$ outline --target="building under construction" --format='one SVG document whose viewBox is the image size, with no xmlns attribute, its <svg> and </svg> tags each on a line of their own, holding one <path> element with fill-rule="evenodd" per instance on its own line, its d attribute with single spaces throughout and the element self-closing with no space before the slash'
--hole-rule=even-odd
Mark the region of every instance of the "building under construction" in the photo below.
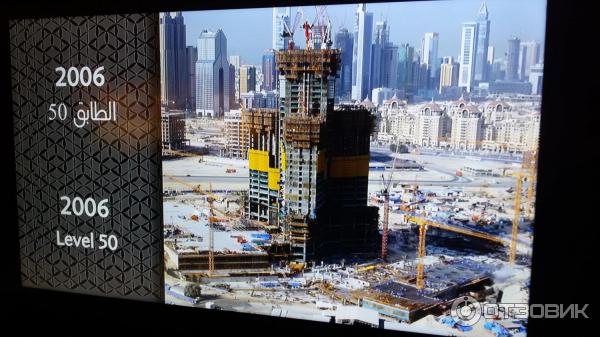
<svg viewBox="0 0 600 337">
<path fill-rule="evenodd" d="M 246 130 L 248 146 L 249 180 L 248 202 L 246 206 L 246 213 L 250 219 L 265 223 L 269 226 L 277 227 L 279 220 L 280 180 L 280 150 L 278 113 L 276 109 L 253 109 L 242 113 L 242 125 Z"/>
<path fill-rule="evenodd" d="M 367 206 L 368 184 L 369 140 L 374 124 L 373 117 L 369 111 L 352 106 L 344 106 L 334 110 L 335 80 L 340 62 L 340 51 L 336 49 L 315 49 L 309 48 L 276 51 L 276 61 L 279 74 L 279 110 L 260 109 L 243 111 L 242 122 L 248 129 L 249 141 L 248 155 L 250 175 L 247 214 L 250 219 L 266 223 L 282 232 L 284 237 L 291 245 L 291 259 L 303 261 L 340 255 L 371 257 L 377 255 L 380 244 L 380 236 L 378 230 L 378 208 Z"/>
</svg>

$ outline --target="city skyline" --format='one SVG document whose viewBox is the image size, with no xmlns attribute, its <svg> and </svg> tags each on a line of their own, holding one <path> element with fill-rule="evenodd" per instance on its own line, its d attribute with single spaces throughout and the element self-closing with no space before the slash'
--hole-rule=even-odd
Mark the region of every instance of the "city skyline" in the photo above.
<svg viewBox="0 0 600 337">
<path fill-rule="evenodd" d="M 407 43 L 419 50 L 424 34 L 428 32 L 435 32 L 439 33 L 438 58 L 448 56 L 457 57 L 460 49 L 462 23 L 476 20 L 482 0 L 456 0 L 451 1 L 392 3 L 367 3 L 367 11 L 373 14 L 373 24 L 383 19 L 388 21 L 389 40 L 397 45 Z M 260 65 L 264 51 L 272 47 L 273 15 L 273 8 L 222 10 L 188 12 L 184 12 L 187 45 L 194 45 L 196 40 L 202 29 L 216 30 L 221 28 L 228 37 L 229 55 L 241 55 L 242 63 Z M 514 1 L 498 1 L 486 1 L 492 27 L 490 32 L 489 45 L 494 47 L 496 58 L 505 58 L 508 47 L 508 39 L 512 36 L 518 36 L 522 42 L 534 40 L 540 44 L 541 51 L 544 47 L 546 1 L 542 0 L 524 2 Z M 357 4 L 327 6 L 327 13 L 331 21 L 334 35 L 342 27 L 353 31 Z M 291 11 L 292 21 L 299 7 L 303 10 L 304 15 L 303 20 L 313 21 L 315 14 L 315 6 L 292 7 Z M 300 29 L 297 28 L 295 41 L 301 46 Z M 252 18 L 252 29 L 247 28 L 248 17 Z M 421 20 L 422 16 L 431 16 L 432 20 Z M 226 15 L 228 19 L 224 21 L 221 15 Z M 266 34 L 255 34 L 261 31 Z"/>
</svg>

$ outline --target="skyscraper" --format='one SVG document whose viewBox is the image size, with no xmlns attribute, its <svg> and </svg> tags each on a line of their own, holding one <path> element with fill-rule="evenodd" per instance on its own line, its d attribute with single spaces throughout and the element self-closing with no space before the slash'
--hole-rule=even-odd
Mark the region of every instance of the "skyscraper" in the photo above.
<svg viewBox="0 0 600 337">
<path fill-rule="evenodd" d="M 350 97 L 352 86 L 352 68 L 353 46 L 353 38 L 349 31 L 345 28 L 341 28 L 335 36 L 334 46 L 336 49 L 340 49 L 341 55 L 340 71 L 339 77 L 336 81 L 336 92 L 337 96 L 346 99 Z"/>
<path fill-rule="evenodd" d="M 519 63 L 520 39 L 516 37 L 511 37 L 508 41 L 507 61 L 506 72 L 506 81 L 517 81 L 519 78 L 519 73 L 518 69 Z"/>
<path fill-rule="evenodd" d="M 494 73 L 494 66 L 495 48 L 492 46 L 488 46 L 487 63 L 487 80 L 489 84 L 495 80 Z"/>
<path fill-rule="evenodd" d="M 283 223 L 283 231 L 290 238 L 292 259 L 306 261 L 342 253 L 370 257 L 376 255 L 379 249 L 380 237 L 377 229 L 378 217 L 378 207 L 367 206 L 368 188 L 368 167 L 370 148 L 369 138 L 374 122 L 372 114 L 364 108 L 351 106 L 334 107 L 336 73 L 339 69 L 340 50 L 326 49 L 292 50 L 276 52 L 280 83 L 279 109 L 263 120 L 263 125 L 277 118 L 283 119 L 265 126 L 272 131 L 281 126 L 279 144 L 266 136 L 257 137 L 257 151 L 249 152 L 249 168 L 274 174 L 273 180 L 274 188 L 281 189 L 283 195 L 280 212 Z M 252 165 L 261 161 L 264 165 Z M 261 195 L 267 191 L 261 189 Z M 269 174 L 267 181 L 272 181 Z"/>
<path fill-rule="evenodd" d="M 528 80 L 529 78 L 530 68 L 535 65 L 539 62 L 540 50 L 540 44 L 535 41 L 530 41 L 526 42 L 522 42 L 520 45 L 519 58 L 519 79 L 524 80 Z"/>
<path fill-rule="evenodd" d="M 256 91 L 256 67 L 252 65 L 240 65 L 240 95 L 247 93 L 251 91 Z"/>
<path fill-rule="evenodd" d="M 238 102 L 236 98 L 236 69 L 234 65 L 230 63 L 229 64 L 229 103 L 230 109 L 237 109 Z"/>
<path fill-rule="evenodd" d="M 398 60 L 399 52 L 398 46 L 388 42 L 386 46 L 382 49 L 381 60 L 382 66 L 380 70 L 381 71 L 380 80 L 380 86 L 382 87 L 395 89 L 398 88 L 397 78 L 398 76 L 398 68 L 399 64 Z"/>
<path fill-rule="evenodd" d="M 455 62 L 451 57 L 444 57 L 441 65 L 440 72 L 439 90 L 440 94 L 443 93 L 444 89 L 450 87 L 454 87 L 458 85 L 459 64 Z"/>
<path fill-rule="evenodd" d="M 488 81 L 488 75 L 489 69 L 487 60 L 488 56 L 489 39 L 490 31 L 490 21 L 488 18 L 488 10 L 485 1 L 481 5 L 477 17 L 477 42 L 475 54 L 474 71 L 473 79 L 475 83 Z"/>
<path fill-rule="evenodd" d="M 274 50 L 270 49 L 265 52 L 262 57 L 262 62 L 263 84 L 263 89 L 269 91 L 276 90 L 276 80 L 277 76 L 276 74 L 275 57 Z"/>
<path fill-rule="evenodd" d="M 467 92 L 470 92 L 473 86 L 476 59 L 475 54 L 477 47 L 478 25 L 476 22 L 466 22 L 462 24 L 461 48 L 459 55 L 460 64 L 459 81 L 459 86 L 465 88 Z"/>
<path fill-rule="evenodd" d="M 187 46 L 186 50 L 187 62 L 187 68 L 188 82 L 186 88 L 187 88 L 186 103 L 185 108 L 189 111 L 195 111 L 196 99 L 196 64 L 198 56 L 197 51 L 197 47 L 191 46 Z"/>
<path fill-rule="evenodd" d="M 359 4 L 357 8 L 354 32 L 353 50 L 352 89 L 352 99 L 360 101 L 367 97 L 370 92 L 370 86 L 371 48 L 372 41 L 373 19 L 372 13 L 366 12 L 366 4 Z"/>
<path fill-rule="evenodd" d="M 375 22 L 375 28 L 373 42 L 371 50 L 371 54 L 370 87 L 373 88 L 381 87 L 383 85 L 381 83 L 382 71 L 385 71 L 385 65 L 382 64 L 382 54 L 384 49 L 387 45 L 389 37 L 389 32 L 387 24 L 385 20 Z"/>
<path fill-rule="evenodd" d="M 531 66 L 528 77 L 529 82 L 530 82 L 532 87 L 532 91 L 531 94 L 536 95 L 540 95 L 542 94 L 543 72 L 543 64 L 538 63 L 538 64 Z"/>
<path fill-rule="evenodd" d="M 221 29 L 218 29 L 216 33 L 204 29 L 201 33 L 198 39 L 198 60 L 196 64 L 196 113 L 202 116 L 219 117 L 224 116 L 224 112 L 229 111 L 229 64 L 227 54 L 227 40 L 225 35 Z"/>
<path fill-rule="evenodd" d="M 183 16 L 181 12 L 174 12 L 172 13 L 160 13 L 159 20 L 160 57 L 161 77 L 161 104 L 168 108 L 184 108 L 188 97 L 187 56 L 185 26 Z"/>
<path fill-rule="evenodd" d="M 291 26 L 290 19 L 290 7 L 274 7 L 272 13 L 272 49 L 277 50 L 282 50 L 287 48 L 288 41 L 289 37 L 283 37 L 282 34 L 284 31 L 284 22 L 288 27 Z"/>
<path fill-rule="evenodd" d="M 416 90 L 415 81 L 415 55 L 414 48 L 408 44 L 404 43 L 399 47 L 398 52 L 397 86 L 399 89 L 403 89 L 407 95 L 414 94 Z"/>
<path fill-rule="evenodd" d="M 438 76 L 439 65 L 438 64 L 438 44 L 439 36 L 437 32 L 427 32 L 424 36 L 422 42 L 421 57 L 422 55 L 421 63 L 426 65 L 429 76 L 430 88 L 434 87 L 437 82 L 433 80 Z"/>
<path fill-rule="evenodd" d="M 241 59 L 239 55 L 233 55 L 229 56 L 229 63 L 234 66 L 235 70 L 235 81 L 234 85 L 235 89 L 235 99 L 238 100 L 240 99 L 239 86 L 239 71 L 241 63 Z"/>
</svg>

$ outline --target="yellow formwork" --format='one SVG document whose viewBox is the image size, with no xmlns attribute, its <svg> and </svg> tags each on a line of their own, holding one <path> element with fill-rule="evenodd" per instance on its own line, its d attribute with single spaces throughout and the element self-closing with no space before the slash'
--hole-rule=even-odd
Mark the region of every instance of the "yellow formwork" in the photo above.
<svg viewBox="0 0 600 337">
<path fill-rule="evenodd" d="M 269 166 L 269 156 L 267 151 L 256 150 L 254 149 L 248 149 L 248 155 L 249 169 L 264 172 L 268 172 Z"/>
<path fill-rule="evenodd" d="M 363 177 L 367 177 L 369 172 L 369 155 L 364 155 L 362 156 L 355 156 L 333 157 L 331 158 L 328 176 L 334 178 L 342 178 Z"/>
<path fill-rule="evenodd" d="M 278 183 L 280 179 L 280 172 L 278 168 L 268 168 L 268 187 L 269 189 L 278 191 L 279 189 L 279 185 Z"/>
<path fill-rule="evenodd" d="M 281 168 L 284 172 L 285 171 L 287 166 L 286 159 L 285 147 L 284 147 L 282 143 L 281 142 L 280 146 Z"/>
</svg>

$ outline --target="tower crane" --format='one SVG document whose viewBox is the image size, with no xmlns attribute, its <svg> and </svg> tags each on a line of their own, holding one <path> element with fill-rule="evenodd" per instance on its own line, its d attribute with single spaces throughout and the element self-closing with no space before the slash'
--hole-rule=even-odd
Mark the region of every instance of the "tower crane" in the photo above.
<svg viewBox="0 0 600 337">
<path fill-rule="evenodd" d="M 514 212 L 512 224 L 511 238 L 511 242 L 509 256 L 509 260 L 510 264 L 514 264 L 516 259 L 516 249 L 518 237 L 518 229 L 520 221 L 521 211 L 521 202 L 522 184 L 524 177 L 522 170 L 516 174 L 516 182 L 514 207 Z"/>
<path fill-rule="evenodd" d="M 527 204 L 526 202 L 527 210 L 527 215 L 529 219 L 533 219 L 534 215 L 535 202 L 534 198 L 535 190 L 535 185 L 537 177 L 537 159 L 538 154 L 537 151 L 531 151 L 531 159 L 528 164 L 525 161 L 526 159 L 524 155 L 523 161 L 524 159 L 523 166 L 529 171 L 527 179 L 528 180 L 527 197 Z"/>
<path fill-rule="evenodd" d="M 283 27 L 283 31 L 280 35 L 285 38 L 289 36 L 288 45 L 288 49 L 293 51 L 294 47 L 294 42 L 293 38 L 294 34 L 300 23 L 303 16 L 303 13 L 299 8 L 295 16 L 293 23 L 289 27 L 284 19 L 283 21 L 282 19 Z"/>
<path fill-rule="evenodd" d="M 178 178 L 169 174 L 164 176 L 180 184 L 191 188 L 193 193 L 197 193 L 199 194 L 206 195 L 209 206 L 208 227 L 209 231 L 208 236 L 208 271 L 209 275 L 213 275 L 215 269 L 214 264 L 214 242 L 213 223 L 219 221 L 219 218 L 216 217 L 215 211 L 213 203 L 217 198 L 212 192 L 212 184 L 209 184 L 209 191 L 202 189 L 201 185 L 193 185 Z"/>
<path fill-rule="evenodd" d="M 381 193 L 384 198 L 384 203 L 383 208 L 384 212 L 382 225 L 383 229 L 382 237 L 381 250 L 381 259 L 386 261 L 388 253 L 387 244 L 388 246 L 389 226 L 389 200 L 390 202 L 389 192 L 394 170 L 396 166 L 396 160 L 398 156 L 394 155 L 392 166 L 387 178 L 386 178 L 384 173 L 381 174 L 382 187 Z M 396 146 L 394 150 L 394 154 L 397 154 L 400 146 L 400 139 L 397 140 Z"/>
<path fill-rule="evenodd" d="M 423 261 L 426 255 L 426 246 L 425 242 L 426 238 L 426 232 L 429 227 L 431 227 L 459 234 L 486 240 L 503 245 L 508 245 L 507 241 L 501 238 L 482 232 L 450 225 L 411 215 L 405 215 L 405 221 L 417 224 L 419 227 L 418 262 L 417 266 L 416 285 L 417 289 L 424 289 L 424 268 Z"/>
</svg>

